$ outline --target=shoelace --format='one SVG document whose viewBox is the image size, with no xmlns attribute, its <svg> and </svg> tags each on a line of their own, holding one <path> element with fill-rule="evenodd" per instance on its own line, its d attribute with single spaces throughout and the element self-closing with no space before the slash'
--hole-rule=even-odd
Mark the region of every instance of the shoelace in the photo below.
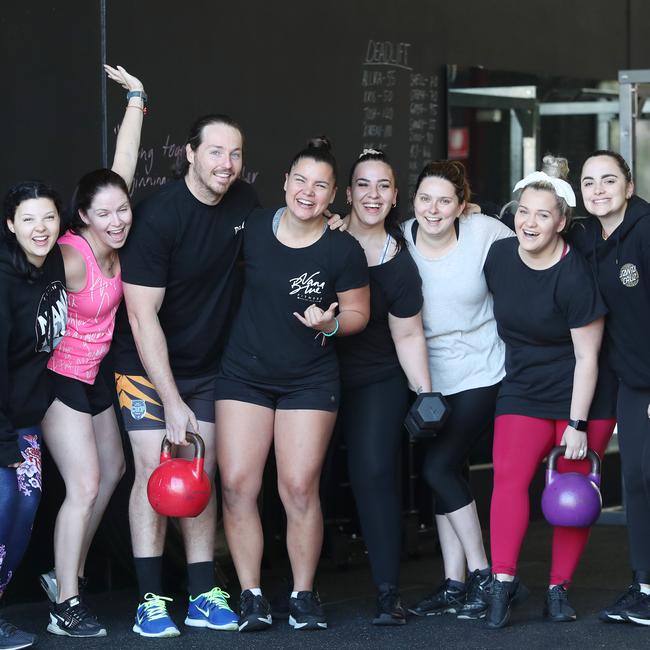
<svg viewBox="0 0 650 650">
<path fill-rule="evenodd" d="M 173 602 L 172 598 L 160 596 L 152 593 L 147 593 L 144 597 L 144 601 L 142 604 L 147 616 L 151 620 L 155 620 L 167 617 L 168 616 L 166 607 L 166 602 Z"/>
<path fill-rule="evenodd" d="M 550 600 L 562 601 L 567 600 L 567 593 L 566 588 L 562 585 L 558 585 L 552 589 L 548 590 L 548 596 Z"/>
<path fill-rule="evenodd" d="M 493 580 L 491 584 L 487 588 L 486 586 L 486 591 L 492 596 L 500 596 L 505 593 L 510 594 L 510 582 L 504 582 L 497 580 Z"/>
<path fill-rule="evenodd" d="M 474 574 L 471 579 L 467 593 L 467 602 L 471 602 L 478 599 L 481 593 L 489 587 L 491 575 L 483 576 L 479 574 Z"/>
<path fill-rule="evenodd" d="M 626 592 L 619 597 L 614 604 L 614 606 L 619 607 L 624 607 L 635 600 L 640 592 L 640 590 L 636 585 L 631 585 Z"/>
<path fill-rule="evenodd" d="M 74 628 L 81 624 L 86 619 L 90 617 L 88 610 L 80 600 L 77 604 L 67 607 L 63 612 L 59 612 L 56 614 L 63 619 L 64 626 L 70 628 Z"/>
<path fill-rule="evenodd" d="M 217 587 L 215 587 L 211 590 L 201 595 L 210 603 L 218 607 L 230 609 L 227 600 L 231 595 Z"/>
</svg>

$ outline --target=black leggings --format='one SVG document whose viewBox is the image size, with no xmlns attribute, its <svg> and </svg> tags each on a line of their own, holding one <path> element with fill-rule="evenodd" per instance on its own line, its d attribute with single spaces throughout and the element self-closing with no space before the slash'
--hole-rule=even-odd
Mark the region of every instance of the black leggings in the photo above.
<svg viewBox="0 0 650 650">
<path fill-rule="evenodd" d="M 376 585 L 386 584 L 398 585 L 401 548 L 401 492 L 400 488 L 401 444 L 405 434 L 403 421 L 409 406 L 409 394 L 406 380 L 401 373 L 393 377 L 357 388 L 343 388 L 339 420 L 347 446 L 349 475 L 356 502 L 364 539 L 368 552 L 373 579 Z"/>
<path fill-rule="evenodd" d="M 648 416 L 648 406 L 650 402 L 650 389 L 633 389 L 621 382 L 619 386 L 617 410 L 618 424 L 618 437 L 624 480 L 628 535 L 632 568 L 637 582 L 650 583 L 650 420 Z"/>
<path fill-rule="evenodd" d="M 451 413 L 444 427 L 427 445 L 422 471 L 424 479 L 434 492 L 436 500 L 435 512 L 439 515 L 450 513 L 468 505 L 474 500 L 468 482 L 463 474 L 470 451 L 479 440 L 493 425 L 496 398 L 499 384 L 472 389 L 445 396 L 451 407 Z"/>
</svg>

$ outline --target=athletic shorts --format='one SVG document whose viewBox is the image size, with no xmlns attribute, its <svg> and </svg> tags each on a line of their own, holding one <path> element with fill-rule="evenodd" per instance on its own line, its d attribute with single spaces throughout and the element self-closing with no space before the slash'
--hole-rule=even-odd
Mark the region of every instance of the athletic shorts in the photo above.
<svg viewBox="0 0 650 650">
<path fill-rule="evenodd" d="M 122 417 L 126 431 L 164 429 L 165 422 L 163 405 L 154 385 L 145 375 L 130 375 L 115 373 L 116 389 Z M 181 398 L 194 413 L 198 420 L 210 423 L 215 423 L 214 401 L 213 399 L 215 374 L 192 378 L 176 378 L 175 382 Z"/>
<path fill-rule="evenodd" d="M 88 384 L 77 379 L 61 375 L 53 371 L 49 371 L 52 379 L 55 398 L 73 410 L 94 416 L 110 408 L 113 404 L 113 393 L 101 374 L 97 375 L 94 384 Z"/>
<path fill-rule="evenodd" d="M 340 387 L 338 381 L 328 382 L 315 385 L 308 384 L 297 387 L 278 386 L 259 382 L 246 381 L 235 378 L 218 375 L 215 384 L 215 400 L 232 400 L 259 405 L 275 410 L 316 410 L 334 412 L 338 410 L 340 398 Z"/>
</svg>

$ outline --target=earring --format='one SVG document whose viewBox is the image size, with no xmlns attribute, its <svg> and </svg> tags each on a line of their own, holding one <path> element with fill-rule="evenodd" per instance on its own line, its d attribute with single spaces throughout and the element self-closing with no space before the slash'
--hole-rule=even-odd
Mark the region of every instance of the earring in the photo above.
<svg viewBox="0 0 650 650">
<path fill-rule="evenodd" d="M 392 207 L 395 208 L 396 206 L 396 202 L 397 201 L 393 202 Z"/>
<path fill-rule="evenodd" d="M 351 205 L 352 203 L 350 199 L 347 199 L 346 201 L 347 205 Z"/>
</svg>

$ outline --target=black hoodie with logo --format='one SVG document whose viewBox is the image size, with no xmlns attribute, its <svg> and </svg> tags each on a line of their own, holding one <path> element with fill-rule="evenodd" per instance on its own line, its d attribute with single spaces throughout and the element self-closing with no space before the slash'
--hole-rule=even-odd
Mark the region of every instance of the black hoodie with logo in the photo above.
<svg viewBox="0 0 650 650">
<path fill-rule="evenodd" d="M 52 400 L 51 388 L 46 371 L 46 365 L 51 352 L 61 339 L 65 330 L 67 311 L 63 260 L 58 245 L 51 251 L 34 281 L 30 282 L 14 268 L 10 251 L 5 242 L 0 240 L 0 468 L 23 460 L 18 446 L 16 429 L 39 424 Z"/>
<path fill-rule="evenodd" d="M 611 368 L 626 385 L 635 388 L 650 388 L 650 204 L 637 196 L 632 196 L 628 203 L 623 221 L 605 241 L 602 237 L 601 224 L 595 216 L 575 224 L 570 233 L 570 240 L 587 258 L 597 278 L 600 290 L 609 310 L 606 319 L 606 333 Z"/>
</svg>

